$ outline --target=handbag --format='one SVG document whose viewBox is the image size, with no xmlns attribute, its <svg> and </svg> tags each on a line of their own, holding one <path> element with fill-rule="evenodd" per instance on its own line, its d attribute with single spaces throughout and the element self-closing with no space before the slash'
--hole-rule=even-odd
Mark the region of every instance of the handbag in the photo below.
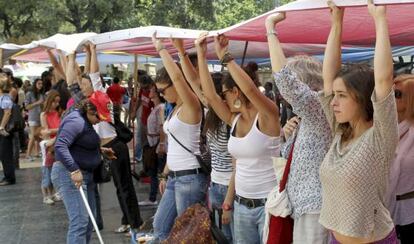
<svg viewBox="0 0 414 244">
<path fill-rule="evenodd" d="M 176 218 L 175 222 L 167 239 L 161 242 L 163 244 L 209 244 L 213 243 L 213 238 L 211 230 L 211 223 L 209 210 L 204 206 L 198 203 L 196 203 L 185 210 L 182 215 Z"/>
<path fill-rule="evenodd" d="M 207 155 L 202 156 L 202 153 L 198 154 L 196 154 L 190 150 L 185 146 L 168 130 L 169 134 L 180 146 L 190 153 L 195 156 L 202 170 L 205 174 L 210 175 L 211 171 L 211 157 L 210 157 Z M 202 148 L 200 145 L 200 152 Z M 206 154 L 209 154 L 207 151 L 206 152 Z"/>
<path fill-rule="evenodd" d="M 288 244 L 292 243 L 293 239 L 293 228 L 294 222 L 290 215 L 292 212 L 291 206 L 288 197 L 287 193 L 285 189 L 287 182 L 291 164 L 293 156 L 294 146 L 296 139 L 296 135 L 290 150 L 288 158 L 284 167 L 283 175 L 278 188 L 273 189 L 269 194 L 265 205 L 266 217 L 265 222 L 265 226 L 263 230 L 263 242 L 266 244 Z M 274 162 L 276 174 L 280 173 L 278 168 L 283 167 L 284 161 L 277 158 Z"/>
<path fill-rule="evenodd" d="M 105 183 L 110 181 L 111 179 L 112 174 L 111 167 L 111 160 L 103 156 L 102 157 L 101 163 L 98 166 L 98 167 L 94 169 L 93 174 L 93 178 L 95 183 Z"/>
<path fill-rule="evenodd" d="M 11 109 L 11 114 L 9 119 L 7 123 L 4 128 L 7 132 L 12 133 L 19 131 L 24 130 L 25 126 L 25 122 L 19 107 L 18 105 L 13 103 L 13 105 Z M 0 121 L 1 121 L 4 115 L 4 110 L 0 108 Z M 1 100 L 0 102 L 1 104 Z"/>
<path fill-rule="evenodd" d="M 156 151 L 156 150 L 158 143 L 154 146 L 145 145 L 143 148 L 142 158 L 144 167 L 144 171 L 147 172 L 150 170 L 155 170 L 157 169 L 157 165 L 158 157 Z"/>
</svg>

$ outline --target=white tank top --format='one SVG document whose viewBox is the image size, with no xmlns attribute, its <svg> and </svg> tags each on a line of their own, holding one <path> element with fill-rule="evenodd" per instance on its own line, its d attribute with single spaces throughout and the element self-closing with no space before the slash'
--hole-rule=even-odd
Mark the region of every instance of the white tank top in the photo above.
<svg viewBox="0 0 414 244">
<path fill-rule="evenodd" d="M 192 152 L 199 155 L 199 151 L 200 129 L 201 121 L 197 124 L 193 125 L 185 123 L 179 120 L 178 115 L 181 109 L 179 107 L 177 113 L 170 118 L 166 120 L 163 126 L 163 130 L 168 136 L 168 141 L 167 164 L 169 169 L 173 171 L 177 171 L 201 168 L 195 156 L 191 153 L 184 149 L 170 134 L 173 134 L 180 142 Z"/>
<path fill-rule="evenodd" d="M 236 124 L 239 119 L 241 114 L 238 114 L 235 118 L 232 125 L 230 138 L 228 144 L 228 150 L 230 153 L 236 160 L 235 190 L 237 195 L 247 198 L 254 199 L 260 199 L 267 198 L 269 192 L 278 185 L 273 167 L 272 157 L 278 155 L 280 144 L 280 137 L 272 137 L 263 133 L 257 128 L 258 116 L 257 115 L 251 128 L 247 135 L 241 138 L 233 136 L 233 132 Z"/>
</svg>

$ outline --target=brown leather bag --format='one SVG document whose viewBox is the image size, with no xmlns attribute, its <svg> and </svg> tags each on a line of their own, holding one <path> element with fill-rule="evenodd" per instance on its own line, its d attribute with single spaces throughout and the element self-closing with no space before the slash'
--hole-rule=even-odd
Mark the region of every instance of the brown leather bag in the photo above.
<svg viewBox="0 0 414 244">
<path fill-rule="evenodd" d="M 211 223 L 209 211 L 207 208 L 198 203 L 191 206 L 180 216 L 176 219 L 169 236 L 166 240 L 162 241 L 163 244 L 210 244 L 214 243 L 213 238 L 211 231 Z"/>
</svg>

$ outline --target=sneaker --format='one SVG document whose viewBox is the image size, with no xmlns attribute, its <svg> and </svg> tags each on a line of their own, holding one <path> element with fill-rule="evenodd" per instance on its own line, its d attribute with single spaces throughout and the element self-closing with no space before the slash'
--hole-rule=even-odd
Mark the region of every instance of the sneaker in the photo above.
<svg viewBox="0 0 414 244">
<path fill-rule="evenodd" d="M 157 201 L 153 201 L 147 200 L 149 201 L 141 201 L 138 203 L 140 207 L 141 206 L 154 206 L 158 204 L 158 203 Z"/>
<path fill-rule="evenodd" d="M 125 233 L 129 231 L 130 229 L 130 225 L 121 225 L 120 227 L 113 231 L 116 233 Z"/>
<path fill-rule="evenodd" d="M 62 201 L 62 198 L 58 192 L 57 192 L 52 196 L 52 200 L 55 202 L 59 202 Z"/>
<path fill-rule="evenodd" d="M 53 205 L 54 203 L 54 201 L 49 197 L 44 197 L 43 199 L 43 203 L 50 205 Z"/>
</svg>

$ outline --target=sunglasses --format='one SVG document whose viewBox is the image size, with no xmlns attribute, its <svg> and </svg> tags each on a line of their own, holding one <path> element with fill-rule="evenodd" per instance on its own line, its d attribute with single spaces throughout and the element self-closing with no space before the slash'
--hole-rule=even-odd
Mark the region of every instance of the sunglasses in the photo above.
<svg viewBox="0 0 414 244">
<path fill-rule="evenodd" d="M 394 94 L 396 99 L 401 99 L 403 95 L 403 92 L 401 90 L 397 89 L 395 89 Z"/>
<path fill-rule="evenodd" d="M 220 96 L 224 99 L 225 98 L 225 94 L 231 90 L 229 89 L 225 89 L 227 90 L 223 90 L 220 94 Z"/>
<path fill-rule="evenodd" d="M 166 90 L 174 84 L 170 83 L 166 86 L 167 87 L 157 89 L 157 93 L 164 95 Z"/>
</svg>

